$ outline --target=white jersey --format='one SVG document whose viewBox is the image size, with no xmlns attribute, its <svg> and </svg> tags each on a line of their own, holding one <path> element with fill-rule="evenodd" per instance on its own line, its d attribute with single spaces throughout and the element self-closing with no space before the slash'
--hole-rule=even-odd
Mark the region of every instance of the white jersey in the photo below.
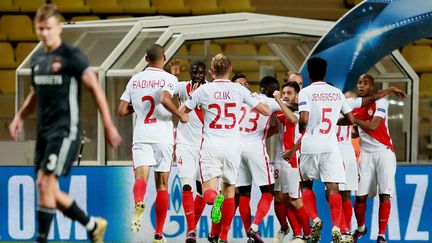
<svg viewBox="0 0 432 243">
<path fill-rule="evenodd" d="M 339 152 L 336 134 L 338 120 L 341 111 L 345 114 L 350 112 L 352 110 L 345 101 L 345 98 L 342 91 L 324 82 L 315 82 L 307 87 L 302 89 L 299 94 L 299 113 L 305 111 L 309 112 L 309 118 L 305 133 L 304 134 L 301 141 L 301 154 L 313 154 L 331 152 Z"/>
<path fill-rule="evenodd" d="M 337 135 L 338 140 L 340 148 L 342 148 L 342 146 L 348 146 L 352 147 L 353 146 L 351 141 L 352 137 L 351 134 L 352 130 L 352 126 L 338 126 Z M 348 98 L 346 99 L 346 103 L 353 109 L 355 109 L 361 107 L 362 103 L 362 99 L 363 98 L 360 97 L 356 98 Z"/>
<path fill-rule="evenodd" d="M 127 102 L 131 102 L 136 115 L 135 127 L 133 137 L 133 144 L 140 143 L 160 143 L 173 144 L 174 142 L 172 115 L 159 101 L 162 90 L 168 91 L 172 95 L 174 94 L 175 88 L 178 82 L 177 78 L 161 69 L 149 67 L 143 71 L 133 76 L 128 83 L 125 90 L 120 99 Z"/>
<path fill-rule="evenodd" d="M 203 111 L 200 107 L 196 107 L 193 111 L 189 113 L 189 120 L 187 123 L 183 123 L 179 122 L 176 131 L 176 144 L 182 144 L 195 145 L 200 146 L 202 138 L 203 118 Z M 184 104 L 188 100 L 190 96 L 190 92 L 192 84 L 191 81 L 187 81 L 183 82 L 179 82 L 174 93 L 178 94 L 180 104 Z"/>
<path fill-rule="evenodd" d="M 260 101 L 253 97 L 249 91 L 238 83 L 234 83 L 229 80 L 214 80 L 213 82 L 199 87 L 192 95 L 190 99 L 184 104 L 191 110 L 193 110 L 200 105 L 204 111 L 204 130 L 202 144 L 202 148 L 209 147 L 215 147 L 230 146 L 233 144 L 239 144 L 239 137 L 240 135 L 238 123 L 241 117 L 241 105 L 244 103 L 252 107 L 256 107 Z"/>
<path fill-rule="evenodd" d="M 257 111 L 253 109 L 248 105 L 244 104 L 241 108 L 241 116 L 239 122 L 239 126 L 241 137 L 241 147 L 242 151 L 247 152 L 262 152 L 263 145 L 265 148 L 265 141 L 270 121 L 270 116 L 265 116 L 261 114 Z M 257 94 L 256 96 L 261 102 L 266 103 L 269 107 L 272 113 L 276 112 L 281 110 L 281 109 L 277 102 L 273 99 L 266 96 L 262 94 Z"/>
</svg>

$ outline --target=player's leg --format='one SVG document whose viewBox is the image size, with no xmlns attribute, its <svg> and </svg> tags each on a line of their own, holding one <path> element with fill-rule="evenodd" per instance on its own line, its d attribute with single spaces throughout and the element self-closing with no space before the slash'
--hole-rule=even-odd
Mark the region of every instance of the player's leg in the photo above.
<svg viewBox="0 0 432 243">
<path fill-rule="evenodd" d="M 250 199 L 250 195 L 252 187 L 251 185 L 247 186 L 241 186 L 237 187 L 238 191 L 239 199 L 239 211 L 244 227 L 246 233 L 249 229 L 251 225 L 251 216 Z"/>
<path fill-rule="evenodd" d="M 37 183 L 38 203 L 37 214 L 38 230 L 36 242 L 41 243 L 47 242 L 47 238 L 49 233 L 51 223 L 54 217 L 56 209 L 55 190 L 55 184 L 57 183 L 57 179 L 56 175 L 52 174 L 48 174 L 40 170 L 37 173 Z"/>
<path fill-rule="evenodd" d="M 325 184 L 327 191 L 328 198 L 330 209 L 331 216 L 332 220 L 332 234 L 333 242 L 341 242 L 342 238 L 341 232 L 340 227 L 341 229 L 341 222 L 343 210 L 342 207 L 342 198 L 339 192 L 339 189 L 338 184 L 330 182 L 326 182 Z"/>
<path fill-rule="evenodd" d="M 235 192 L 235 187 L 234 182 L 223 182 L 222 185 L 222 193 L 224 197 L 223 205 L 221 211 L 222 211 L 222 215 L 220 223 L 221 227 L 219 237 L 220 241 L 227 242 L 228 242 L 228 235 L 235 212 L 235 202 L 234 198 Z"/>
<path fill-rule="evenodd" d="M 194 217 L 195 226 L 197 225 L 202 214 L 206 204 L 203 198 L 202 186 L 200 181 L 196 180 L 196 195 L 194 201 Z"/>
<path fill-rule="evenodd" d="M 284 199 L 284 196 L 282 192 L 282 175 L 281 177 L 282 169 L 282 163 L 275 162 L 274 167 L 274 171 L 273 173 L 275 182 L 274 187 L 274 208 L 275 214 L 278 220 L 281 227 L 274 237 L 274 242 L 283 242 L 283 238 L 289 233 L 289 229 L 288 224 L 286 217 L 287 217 L 286 207 Z"/>
</svg>

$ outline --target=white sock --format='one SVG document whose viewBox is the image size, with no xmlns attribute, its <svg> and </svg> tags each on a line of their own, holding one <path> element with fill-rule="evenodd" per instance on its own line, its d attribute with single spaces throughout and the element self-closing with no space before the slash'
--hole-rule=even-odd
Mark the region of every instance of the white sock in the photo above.
<svg viewBox="0 0 432 243">
<path fill-rule="evenodd" d="M 257 232 L 258 230 L 258 225 L 254 224 L 253 225 L 252 223 L 251 228 L 254 232 Z"/>
<path fill-rule="evenodd" d="M 94 226 L 96 226 L 94 217 L 90 217 L 89 222 L 88 221 L 87 225 L 85 225 L 86 230 L 90 232 L 91 231 L 96 227 Z"/>
<path fill-rule="evenodd" d="M 358 231 L 360 232 L 364 232 L 365 230 L 365 225 L 364 225 L 360 227 L 358 227 Z"/>
</svg>

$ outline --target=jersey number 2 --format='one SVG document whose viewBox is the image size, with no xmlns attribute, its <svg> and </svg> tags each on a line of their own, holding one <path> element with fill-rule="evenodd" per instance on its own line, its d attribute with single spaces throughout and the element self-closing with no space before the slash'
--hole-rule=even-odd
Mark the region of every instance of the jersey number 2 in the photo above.
<svg viewBox="0 0 432 243">
<path fill-rule="evenodd" d="M 235 103 L 225 103 L 224 106 L 224 118 L 229 118 L 233 119 L 231 124 L 227 124 L 221 125 L 223 124 L 218 124 L 218 122 L 221 117 L 222 113 L 222 109 L 220 105 L 215 103 L 208 106 L 209 109 L 216 109 L 217 113 L 214 119 L 209 125 L 210 128 L 215 129 L 222 129 L 223 127 L 226 129 L 233 129 L 236 123 L 236 118 L 235 113 L 229 111 L 229 108 L 237 107 Z"/>
<path fill-rule="evenodd" d="M 144 124 L 149 124 L 156 123 L 156 118 L 150 118 L 153 113 L 155 109 L 155 102 L 153 98 L 154 97 L 148 96 L 143 96 L 142 98 L 142 102 L 149 101 L 150 103 L 150 108 L 148 113 L 145 117 L 144 122 Z"/>
<path fill-rule="evenodd" d="M 328 134 L 330 132 L 332 124 L 332 122 L 330 118 L 326 117 L 326 113 L 328 113 L 332 112 L 332 108 L 322 108 L 322 123 L 327 123 L 327 129 L 319 129 L 319 132 L 323 134 Z"/>
</svg>

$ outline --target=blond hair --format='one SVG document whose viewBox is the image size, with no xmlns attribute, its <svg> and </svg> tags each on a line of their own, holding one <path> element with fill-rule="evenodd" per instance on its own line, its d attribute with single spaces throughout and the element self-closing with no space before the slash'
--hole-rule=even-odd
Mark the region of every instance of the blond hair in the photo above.
<svg viewBox="0 0 432 243">
<path fill-rule="evenodd" d="M 34 21 L 37 22 L 43 21 L 53 17 L 57 18 L 59 21 L 60 23 L 61 19 L 61 15 L 59 11 L 57 6 L 53 4 L 45 4 L 38 8 Z"/>
<path fill-rule="evenodd" d="M 228 57 L 220 53 L 218 54 L 212 58 L 211 65 L 211 71 L 214 75 L 219 76 L 223 75 L 231 71 L 231 62 Z"/>
</svg>

